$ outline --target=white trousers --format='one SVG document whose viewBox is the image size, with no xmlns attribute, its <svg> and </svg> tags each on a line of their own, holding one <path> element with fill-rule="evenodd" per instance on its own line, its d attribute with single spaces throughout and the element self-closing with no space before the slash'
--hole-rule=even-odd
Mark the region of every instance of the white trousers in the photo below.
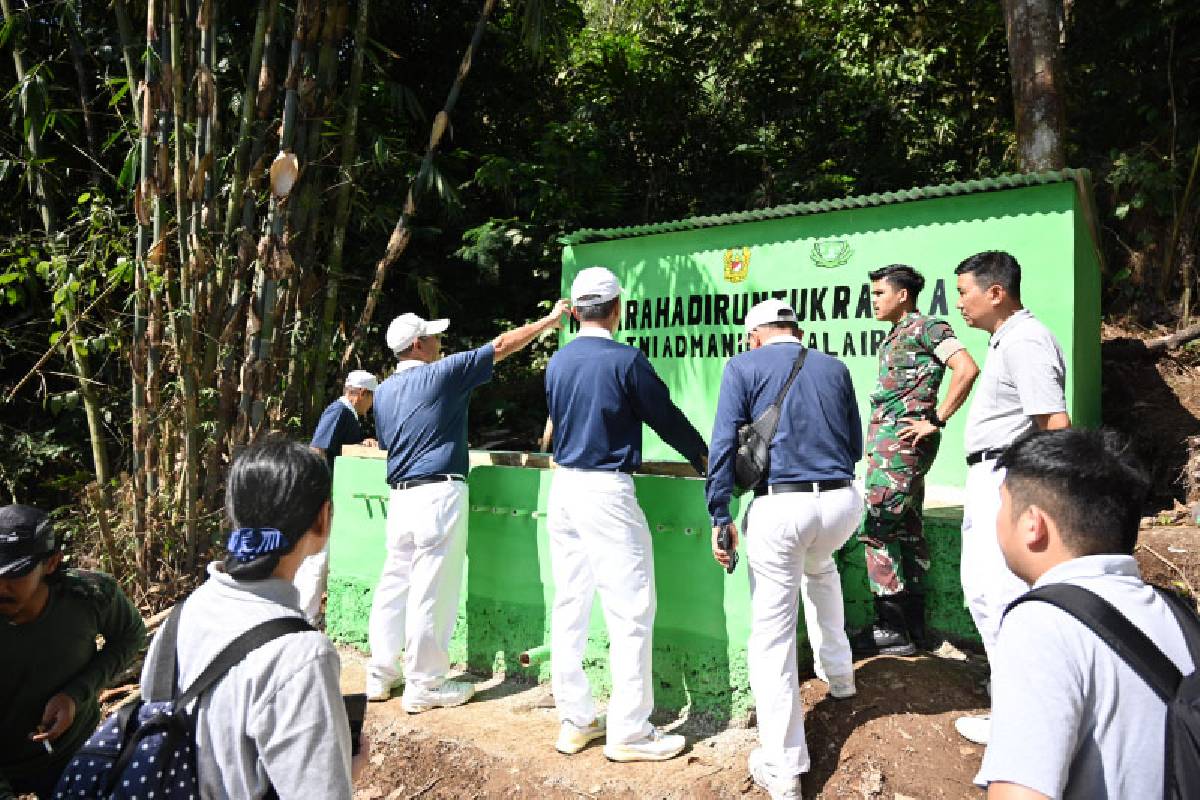
<svg viewBox="0 0 1200 800">
<path fill-rule="evenodd" d="M 652 635 L 656 604 L 652 542 L 645 516 L 636 499 L 632 478 L 625 473 L 575 470 L 560 467 L 555 471 L 548 503 L 548 530 L 555 594 L 552 612 L 552 685 L 560 720 L 584 726 L 596 718 L 595 702 L 583 666 L 593 600 L 598 591 L 609 636 L 609 659 L 612 687 L 607 714 L 607 741 L 612 744 L 626 744 L 643 738 L 653 731 L 649 719 L 653 706 L 652 663 Z"/>
<path fill-rule="evenodd" d="M 322 550 L 307 557 L 302 561 L 294 577 L 293 581 L 299 593 L 299 607 L 310 623 L 316 627 L 320 613 L 322 599 L 327 587 L 329 555 L 329 540 L 328 537 Z"/>
<path fill-rule="evenodd" d="M 391 489 L 386 526 L 387 552 L 380 580 L 376 587 L 369 621 L 370 677 L 392 683 L 399 677 L 398 663 L 403 650 L 406 695 L 439 688 L 450 668 L 448 648 L 457 617 L 467 540 L 468 487 L 463 481 L 432 483 L 404 490 Z"/>
<path fill-rule="evenodd" d="M 1000 549 L 996 533 L 996 520 L 1000 505 L 1000 489 L 1006 470 L 994 468 L 996 461 L 983 461 L 968 468 L 961 541 L 961 582 L 965 600 L 980 635 L 990 663 L 1003 612 L 1010 602 L 1030 588 L 1009 570 Z"/>
<path fill-rule="evenodd" d="M 844 608 L 840 576 L 832 556 L 856 530 L 864 509 L 861 490 L 856 486 L 821 492 L 768 495 L 754 499 L 746 514 L 743 537 L 751 590 L 751 631 L 748 648 L 749 679 L 756 704 L 760 742 L 766 761 L 774 773 L 782 778 L 798 776 L 811 768 L 806 741 L 797 663 L 797 633 L 799 622 L 799 604 L 803 602 L 807 633 L 819 670 L 832 677 L 853 673 L 851 649 L 844 627 Z"/>
</svg>

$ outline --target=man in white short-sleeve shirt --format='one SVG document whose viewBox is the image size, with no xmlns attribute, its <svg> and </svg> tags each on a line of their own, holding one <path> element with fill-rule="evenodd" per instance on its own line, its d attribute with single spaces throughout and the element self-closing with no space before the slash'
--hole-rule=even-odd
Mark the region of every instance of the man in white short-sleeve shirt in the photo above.
<svg viewBox="0 0 1200 800">
<path fill-rule="evenodd" d="M 1165 703 L 1104 641 L 1071 614 L 1046 602 L 1028 601 L 1015 606 L 1002 622 L 992 661 L 993 706 L 990 743 L 975 782 L 988 790 L 988 800 L 1032 800 L 1036 798 L 1161 798 L 1164 785 Z M 1063 430 L 1029 433 L 1010 446 L 998 463 L 1006 470 L 997 520 L 998 543 L 1011 570 L 1033 588 L 1065 582 L 1090 590 L 1108 602 L 1151 639 L 1185 676 L 1195 668 L 1176 618 L 1163 598 L 1142 580 L 1132 553 L 1137 539 L 1140 511 L 1149 483 L 1120 436 L 1110 431 Z"/>
<path fill-rule="evenodd" d="M 1001 616 L 1006 606 L 1026 588 L 1009 570 L 996 543 L 995 526 L 1003 469 L 996 468 L 996 460 L 1013 441 L 1027 431 L 1067 428 L 1070 424 L 1065 401 L 1065 364 L 1061 348 L 1054 335 L 1021 304 L 1021 267 L 1009 253 L 986 250 L 963 261 L 956 269 L 959 298 L 957 306 L 967 325 L 987 331 L 992 336 L 966 424 L 965 445 L 968 466 L 962 532 L 961 579 L 965 599 L 990 661 Z M 988 717 L 965 717 L 955 722 L 960 733 L 974 743 L 987 744 Z"/>
</svg>

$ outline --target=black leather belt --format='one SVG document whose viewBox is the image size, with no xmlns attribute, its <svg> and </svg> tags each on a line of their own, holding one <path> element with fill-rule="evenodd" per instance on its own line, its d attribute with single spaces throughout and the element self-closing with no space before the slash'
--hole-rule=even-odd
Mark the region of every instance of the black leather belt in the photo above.
<svg viewBox="0 0 1200 800">
<path fill-rule="evenodd" d="M 755 496 L 802 492 L 829 491 L 846 488 L 851 485 L 851 481 L 847 479 L 779 483 L 755 489 Z"/>
<path fill-rule="evenodd" d="M 972 466 L 981 462 L 999 459 L 1005 453 L 1005 448 L 991 448 L 970 453 L 966 457 L 966 462 L 968 466 Z"/>
<path fill-rule="evenodd" d="M 463 476 L 459 475 L 443 474 L 425 478 L 389 483 L 389 485 L 392 489 L 405 490 L 420 486 L 438 483 L 453 482 L 461 482 L 465 480 Z"/>
</svg>

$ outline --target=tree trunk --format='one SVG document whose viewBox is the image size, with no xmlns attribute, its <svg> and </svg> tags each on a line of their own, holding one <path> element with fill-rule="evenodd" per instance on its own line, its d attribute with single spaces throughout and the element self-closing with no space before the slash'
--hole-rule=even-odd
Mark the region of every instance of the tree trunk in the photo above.
<svg viewBox="0 0 1200 800">
<path fill-rule="evenodd" d="M 1060 32 L 1057 12 L 1059 4 L 1054 0 L 1003 0 L 1015 114 L 1018 166 L 1024 173 L 1065 168 L 1065 148 L 1066 128 L 1064 104 L 1060 89 L 1062 78 L 1060 70 Z"/>
<path fill-rule="evenodd" d="M 349 368 L 358 343 L 365 334 L 382 291 L 388 269 L 406 249 L 411 237 L 409 221 L 416 209 L 415 192 L 431 168 L 433 157 L 449 124 L 450 117 L 471 67 L 473 56 L 479 45 L 489 17 L 495 6 L 495 0 L 485 0 L 471 40 L 462 58 L 458 72 L 441 110 L 434 119 L 427 148 L 417 175 L 410 185 L 400 218 L 397 222 L 387 244 L 384 256 L 377 263 L 374 278 L 358 322 L 342 356 L 340 368 L 343 373 Z"/>
</svg>

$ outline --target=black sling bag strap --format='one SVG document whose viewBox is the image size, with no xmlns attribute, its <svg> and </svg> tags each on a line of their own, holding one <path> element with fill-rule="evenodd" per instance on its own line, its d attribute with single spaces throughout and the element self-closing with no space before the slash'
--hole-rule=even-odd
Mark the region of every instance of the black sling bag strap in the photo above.
<svg viewBox="0 0 1200 800">
<path fill-rule="evenodd" d="M 802 346 L 794 363 L 790 375 L 770 406 L 753 422 L 740 426 L 737 432 L 738 445 L 734 460 L 735 484 L 739 491 L 748 491 L 757 486 L 766 476 L 769 462 L 769 448 L 777 429 L 781 416 L 781 406 L 786 395 L 802 367 L 809 349 Z"/>
<path fill-rule="evenodd" d="M 1050 584 L 1030 591 L 1013 601 L 1005 610 L 1005 615 L 1020 603 L 1036 600 L 1047 602 L 1070 614 L 1091 630 L 1128 664 L 1155 692 L 1166 703 L 1171 703 L 1175 698 L 1182 676 L 1177 667 L 1144 633 L 1108 602 L 1089 590 L 1071 584 Z M 1159 595 L 1165 600 L 1179 623 L 1195 663 L 1200 667 L 1200 623 L 1180 599 L 1171 593 L 1159 591 Z"/>
</svg>

